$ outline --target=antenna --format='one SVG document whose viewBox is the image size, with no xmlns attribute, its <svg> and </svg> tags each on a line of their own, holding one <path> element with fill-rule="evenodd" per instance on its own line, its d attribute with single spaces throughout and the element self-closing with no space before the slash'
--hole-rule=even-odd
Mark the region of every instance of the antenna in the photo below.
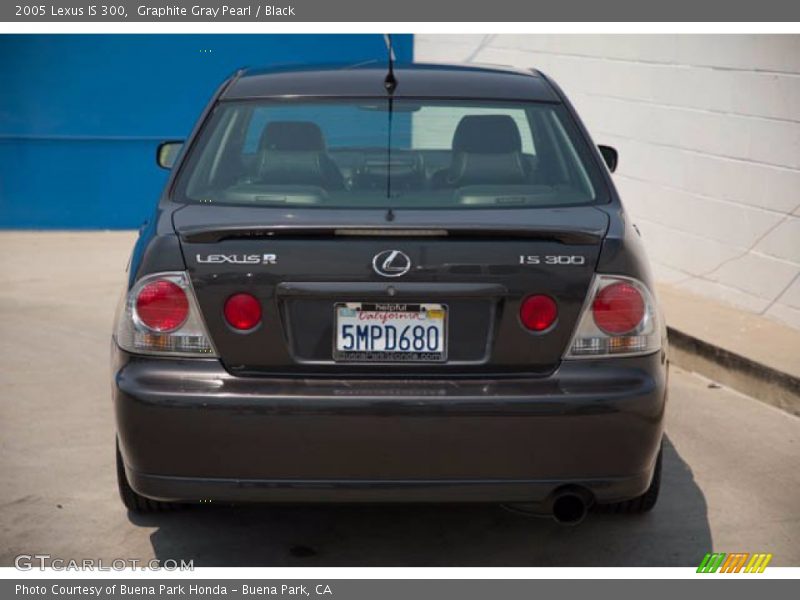
<svg viewBox="0 0 800 600">
<path fill-rule="evenodd" d="M 384 34 L 384 39 L 387 49 L 388 67 L 388 71 L 384 82 L 384 86 L 388 94 L 392 95 L 397 85 L 397 81 L 394 75 L 394 64 L 396 57 L 394 52 L 391 34 Z"/>
<path fill-rule="evenodd" d="M 384 80 L 384 86 L 389 96 L 388 101 L 388 114 L 387 159 L 387 183 L 386 190 L 387 200 L 391 202 L 392 193 L 391 180 L 392 142 L 393 100 L 393 94 L 397 86 L 397 81 L 394 75 L 394 63 L 396 59 L 393 47 L 392 38 L 391 34 L 384 34 L 384 40 L 387 48 L 388 68 L 387 74 Z M 385 216 L 386 221 L 393 221 L 395 217 L 394 213 L 390 205 Z"/>
</svg>

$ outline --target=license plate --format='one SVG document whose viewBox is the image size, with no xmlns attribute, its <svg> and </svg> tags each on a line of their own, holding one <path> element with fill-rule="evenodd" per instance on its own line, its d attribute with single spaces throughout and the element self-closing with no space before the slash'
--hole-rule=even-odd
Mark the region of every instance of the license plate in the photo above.
<svg viewBox="0 0 800 600">
<path fill-rule="evenodd" d="M 368 303 L 340 303 L 335 305 L 335 327 L 336 335 L 333 356 L 336 361 L 401 362 L 440 362 L 446 360 L 446 338 L 447 306 L 439 304 Z"/>
</svg>

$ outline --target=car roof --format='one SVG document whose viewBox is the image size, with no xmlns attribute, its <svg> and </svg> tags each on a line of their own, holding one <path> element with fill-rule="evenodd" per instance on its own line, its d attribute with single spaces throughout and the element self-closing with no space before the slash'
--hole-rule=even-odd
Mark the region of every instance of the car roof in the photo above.
<svg viewBox="0 0 800 600">
<path fill-rule="evenodd" d="M 394 65 L 394 75 L 397 83 L 393 98 L 482 99 L 528 101 L 561 102 L 559 97 L 547 79 L 537 71 L 485 65 L 455 65 L 414 63 Z M 222 95 L 222 100 L 262 98 L 322 97 L 388 97 L 384 83 L 387 73 L 387 63 L 374 61 L 355 65 L 296 66 L 240 71 Z"/>
</svg>

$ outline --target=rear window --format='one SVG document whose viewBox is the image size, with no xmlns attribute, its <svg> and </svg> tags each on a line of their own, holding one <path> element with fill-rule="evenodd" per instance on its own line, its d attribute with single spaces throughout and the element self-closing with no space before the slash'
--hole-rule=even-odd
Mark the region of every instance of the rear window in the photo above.
<svg viewBox="0 0 800 600">
<path fill-rule="evenodd" d="M 175 190 L 178 201 L 208 204 L 290 205 L 353 208 L 479 208 L 581 205 L 597 202 L 603 183 L 589 149 L 564 107 L 557 104 L 366 99 L 342 101 L 248 101 L 219 103 L 180 170 Z"/>
</svg>

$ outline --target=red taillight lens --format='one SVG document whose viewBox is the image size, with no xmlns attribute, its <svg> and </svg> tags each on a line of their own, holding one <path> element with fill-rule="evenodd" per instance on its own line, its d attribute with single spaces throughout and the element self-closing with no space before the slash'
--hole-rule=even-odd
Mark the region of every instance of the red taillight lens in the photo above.
<svg viewBox="0 0 800 600">
<path fill-rule="evenodd" d="M 556 320 L 558 313 L 557 304 L 553 299 L 545 295 L 533 295 L 525 298 L 522 302 L 520 309 L 520 320 L 527 329 L 539 332 L 548 329 Z"/>
<path fill-rule="evenodd" d="M 619 335 L 628 333 L 635 329 L 641 322 L 645 314 L 645 302 L 639 290 L 629 283 L 619 282 L 606 286 L 598 292 L 592 305 L 592 311 L 595 323 L 605 333 L 613 335 Z"/>
<path fill-rule="evenodd" d="M 238 330 L 248 330 L 253 328 L 260 322 L 262 314 L 261 306 L 258 300 L 252 295 L 245 293 L 238 293 L 228 298 L 224 307 L 224 314 L 227 321 L 232 327 Z"/>
<path fill-rule="evenodd" d="M 189 312 L 189 305 L 187 297 L 183 289 L 172 281 L 164 280 L 156 280 L 144 286 L 140 291 L 136 299 L 136 313 L 141 322 L 150 329 L 157 332 L 169 332 L 178 329 L 187 319 Z"/>
</svg>

